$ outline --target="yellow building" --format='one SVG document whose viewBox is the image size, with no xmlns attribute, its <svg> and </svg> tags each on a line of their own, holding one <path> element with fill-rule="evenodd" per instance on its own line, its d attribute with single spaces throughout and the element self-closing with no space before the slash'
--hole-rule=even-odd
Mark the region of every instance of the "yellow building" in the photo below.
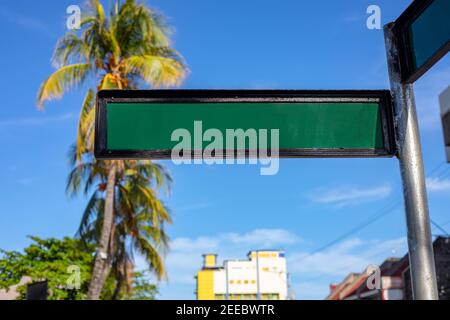
<svg viewBox="0 0 450 320">
<path fill-rule="evenodd" d="M 283 251 L 262 250 L 255 250 L 248 253 L 248 259 L 242 260 L 225 260 L 222 266 L 217 266 L 217 254 L 207 254 L 203 255 L 203 267 L 197 274 L 197 300 L 250 300 L 254 299 L 271 300 L 283 300 L 287 298 L 288 287 L 285 254 Z"/>
</svg>

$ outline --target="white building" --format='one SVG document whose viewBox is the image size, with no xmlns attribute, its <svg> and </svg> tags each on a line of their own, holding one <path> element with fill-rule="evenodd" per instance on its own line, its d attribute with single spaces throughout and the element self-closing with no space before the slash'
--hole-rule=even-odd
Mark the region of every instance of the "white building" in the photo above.
<svg viewBox="0 0 450 320">
<path fill-rule="evenodd" d="M 249 300 L 254 299 L 271 300 L 286 300 L 288 292 L 286 262 L 284 251 L 260 250 L 249 252 L 248 259 L 242 260 L 225 260 L 223 266 L 217 266 L 217 256 L 214 254 L 205 254 L 203 268 L 197 274 L 197 298 L 200 300 L 218 300 L 222 299 L 237 300 Z"/>
</svg>

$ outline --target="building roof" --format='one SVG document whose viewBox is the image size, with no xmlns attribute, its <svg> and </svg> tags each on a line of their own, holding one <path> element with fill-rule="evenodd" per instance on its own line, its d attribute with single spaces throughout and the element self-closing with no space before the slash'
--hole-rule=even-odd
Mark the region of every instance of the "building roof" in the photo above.
<svg viewBox="0 0 450 320">
<path fill-rule="evenodd" d="M 329 300 L 335 300 L 344 299 L 353 295 L 365 293 L 371 291 L 367 287 L 365 282 L 369 275 L 366 270 L 362 273 L 351 273 L 344 278 L 344 280 L 338 284 L 330 286 L 331 290 L 330 294 L 325 298 Z M 409 267 L 409 257 L 406 253 L 402 258 L 392 257 L 386 259 L 380 266 L 380 272 L 382 277 L 402 277 L 404 273 Z M 450 241 L 450 237 L 446 236 L 438 236 L 433 242 L 433 246 L 436 250 L 436 247 L 443 243 L 447 245 Z"/>
<path fill-rule="evenodd" d="M 259 249 L 257 250 L 250 250 L 247 254 L 247 256 L 249 256 L 254 252 L 266 252 L 281 253 L 285 253 L 285 250 L 269 249 Z"/>
<path fill-rule="evenodd" d="M 367 279 L 370 275 L 367 273 L 363 273 L 356 277 L 352 283 L 351 283 L 340 292 L 340 299 L 344 299 L 353 295 L 354 295 L 361 286 L 365 286 Z"/>
<path fill-rule="evenodd" d="M 337 284 L 333 291 L 326 297 L 326 300 L 340 300 L 341 298 L 341 293 L 349 286 L 358 278 L 359 278 L 361 274 L 357 273 L 349 273 L 351 274 L 347 275 L 341 283 Z"/>
</svg>

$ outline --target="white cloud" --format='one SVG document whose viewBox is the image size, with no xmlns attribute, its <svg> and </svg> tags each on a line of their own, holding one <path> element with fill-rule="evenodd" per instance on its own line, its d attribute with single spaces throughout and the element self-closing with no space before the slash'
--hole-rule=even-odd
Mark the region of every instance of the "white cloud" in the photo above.
<svg viewBox="0 0 450 320">
<path fill-rule="evenodd" d="M 350 272 L 360 272 L 365 269 L 368 265 L 377 263 L 379 258 L 383 259 L 389 256 L 395 256 L 402 257 L 406 249 L 406 238 L 393 239 L 382 241 L 364 241 L 358 238 L 351 238 L 324 251 L 310 255 L 306 252 L 294 253 L 288 255 L 288 260 L 290 272 L 300 275 L 329 276 L 344 276 Z"/>
<path fill-rule="evenodd" d="M 339 20 L 345 23 L 349 23 L 352 24 L 358 22 L 364 21 L 366 17 L 365 15 L 361 14 L 361 12 L 351 12 L 353 13 L 347 12 L 345 15 L 341 16 Z"/>
<path fill-rule="evenodd" d="M 55 32 L 48 27 L 45 23 L 40 20 L 27 16 L 22 15 L 15 12 L 9 11 L 2 8 L 0 11 L 0 16 L 7 21 L 14 24 L 26 29 L 36 31 L 37 33 L 44 34 L 52 38 L 56 37 Z"/>
<path fill-rule="evenodd" d="M 303 299 L 312 300 L 322 300 L 328 295 L 329 291 L 329 283 L 323 281 L 319 282 L 315 281 L 304 281 L 293 284 L 292 286 L 294 298 L 299 300 Z"/>
<path fill-rule="evenodd" d="M 220 240 L 216 238 L 210 237 L 199 237 L 194 239 L 188 238 L 176 238 L 172 240 L 170 246 L 171 250 L 176 251 L 192 252 L 193 251 L 201 251 L 205 253 L 209 252 L 209 250 L 213 250 L 218 248 Z"/>
<path fill-rule="evenodd" d="M 301 252 L 293 253 L 288 255 L 289 261 L 289 269 L 291 273 L 300 275 L 341 276 L 345 275 L 348 271 L 347 266 L 353 266 L 357 269 L 363 268 L 367 261 L 361 257 L 351 253 L 364 244 L 359 238 L 353 238 L 345 241 L 325 251 L 310 255 L 306 252 Z"/>
<path fill-rule="evenodd" d="M 388 185 L 385 185 L 377 187 L 370 188 L 350 187 L 340 187 L 329 190 L 316 190 L 315 195 L 311 197 L 314 202 L 340 207 L 356 205 L 361 203 L 366 202 L 377 200 L 385 198 L 391 194 L 392 188 Z"/>
<path fill-rule="evenodd" d="M 18 183 L 23 186 L 29 186 L 31 185 L 39 179 L 32 177 L 23 177 L 25 178 L 21 178 L 17 180 L 17 184 Z"/>
<path fill-rule="evenodd" d="M 427 188 L 428 190 L 433 192 L 446 191 L 450 191 L 450 179 L 444 179 L 442 180 L 438 178 L 428 178 L 426 181 Z"/>
<path fill-rule="evenodd" d="M 231 246 L 239 245 L 261 247 L 270 247 L 282 245 L 292 244 L 300 241 L 299 237 L 289 231 L 282 229 L 257 229 L 244 233 L 223 233 L 213 237 L 204 237 L 190 238 L 184 237 L 176 238 L 171 241 L 170 246 L 172 252 L 197 252 L 208 253 L 220 248 L 222 246 Z"/>
<path fill-rule="evenodd" d="M 205 202 L 202 202 L 198 203 L 190 204 L 183 206 L 179 207 L 176 211 L 179 212 L 188 212 L 201 210 L 205 209 L 209 207 L 209 204 Z"/>
<path fill-rule="evenodd" d="M 283 229 L 257 229 L 250 232 L 244 234 L 232 233 L 227 234 L 223 236 L 223 238 L 235 244 L 260 245 L 270 247 L 274 245 L 292 244 L 299 241 L 299 238 L 295 235 L 288 231 Z"/>
<path fill-rule="evenodd" d="M 55 116 L 40 116 L 25 118 L 12 119 L 8 120 L 4 120 L 0 121 L 0 128 L 2 127 L 7 128 L 5 127 L 28 126 L 40 126 L 50 124 L 63 122 L 71 120 L 74 118 L 72 113 L 66 113 L 66 114 Z"/>
</svg>

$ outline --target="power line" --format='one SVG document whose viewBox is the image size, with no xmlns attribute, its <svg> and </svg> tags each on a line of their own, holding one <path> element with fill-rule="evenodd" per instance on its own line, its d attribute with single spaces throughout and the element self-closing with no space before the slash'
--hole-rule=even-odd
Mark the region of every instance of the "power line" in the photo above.
<svg viewBox="0 0 450 320">
<path fill-rule="evenodd" d="M 430 221 L 433 226 L 438 229 L 442 232 L 447 236 L 449 236 L 449 234 L 443 227 L 450 223 L 450 220 L 443 223 L 444 224 L 439 224 L 432 219 L 430 217 Z M 444 180 L 447 179 L 450 175 L 450 171 L 447 171 L 448 167 L 446 166 L 442 171 L 433 178 L 438 179 Z M 443 162 L 437 167 L 435 171 L 447 163 Z M 429 177 L 429 179 L 432 178 L 434 177 Z"/>
<path fill-rule="evenodd" d="M 450 224 L 450 220 L 447 221 L 441 224 L 442 228 L 443 227 L 447 225 Z"/>
<path fill-rule="evenodd" d="M 381 209 L 379 214 L 374 214 L 371 218 L 364 222 L 332 241 L 323 246 L 318 248 L 296 262 L 302 261 L 311 256 L 326 249 L 343 240 L 350 235 L 375 222 L 385 216 L 392 211 L 395 207 L 402 202 L 398 200 L 392 202 Z M 446 162 L 442 162 L 431 170 L 427 177 L 430 177 L 437 172 L 439 172 L 434 176 L 438 178 L 442 175 L 446 176 L 450 175 L 450 172 L 446 172 L 449 167 L 445 167 L 444 170 L 440 170 L 445 163 Z M 433 226 L 439 229 L 444 232 L 448 237 L 448 233 L 441 227 L 450 223 L 450 221 L 447 221 L 441 226 L 432 220 L 430 219 Z M 315 281 L 330 275 L 324 274 L 319 276 L 302 280 L 305 281 Z M 347 270 L 352 267 L 356 265 L 356 263 L 351 263 L 353 264 L 338 269 L 337 272 Z M 372 259 L 379 256 L 386 254 L 387 251 L 367 257 L 365 259 Z M 390 251 L 398 246 L 390 247 L 389 251 Z"/>
<path fill-rule="evenodd" d="M 340 242 L 345 239 L 351 235 L 356 233 L 371 224 L 379 220 L 388 214 L 392 212 L 393 209 L 399 205 L 402 201 L 397 200 L 390 204 L 384 207 L 386 209 L 373 215 L 367 220 L 361 223 L 347 232 L 337 238 L 307 254 L 305 257 L 301 258 L 296 262 L 302 261 L 313 255 L 325 250 L 330 247 Z"/>
<path fill-rule="evenodd" d="M 388 252 L 390 252 L 394 249 L 398 247 L 398 245 L 394 245 L 396 246 L 391 246 L 388 250 L 381 252 L 379 252 L 373 255 L 367 256 L 369 257 L 363 257 L 367 260 L 375 258 L 379 256 L 384 255 Z M 336 270 L 334 271 L 338 273 L 340 273 L 339 272 L 348 270 L 348 269 L 353 267 L 357 265 L 359 263 L 352 263 Z M 333 276 L 328 274 L 323 274 L 318 276 L 306 279 L 303 280 L 306 281 L 314 281 L 329 276 Z"/>
<path fill-rule="evenodd" d="M 394 200 L 389 204 L 385 206 L 380 210 L 368 219 L 337 238 L 318 248 L 307 254 L 303 257 L 296 261 L 298 262 L 302 261 L 308 258 L 313 255 L 325 250 L 334 245 L 342 241 L 348 237 L 354 234 L 391 213 L 396 207 L 403 202 L 400 200 Z M 430 172 L 428 176 L 429 177 L 441 169 L 445 162 L 441 162 L 434 168 Z M 446 166 L 443 171 L 442 171 L 436 176 L 440 175 L 447 170 Z"/>
<path fill-rule="evenodd" d="M 393 245 L 395 246 L 391 246 L 388 250 L 381 252 L 379 252 L 373 255 L 364 258 L 367 260 L 375 258 L 379 256 L 384 255 L 388 252 L 390 252 L 394 249 L 398 247 L 398 245 Z M 342 271 L 345 271 L 359 264 L 357 263 L 353 263 L 348 265 L 347 265 L 336 270 L 335 269 L 335 273 L 338 273 Z M 314 281 L 319 280 L 328 276 L 333 276 L 328 274 L 323 274 L 318 276 L 310 278 L 304 279 L 302 280 L 305 281 Z M 434 227 L 438 227 L 437 223 Z M 449 235 L 445 232 L 447 236 Z"/>
<path fill-rule="evenodd" d="M 433 225 L 447 236 L 449 236 L 448 232 L 437 223 L 431 219 L 430 220 Z"/>
<path fill-rule="evenodd" d="M 367 257 L 363 257 L 366 259 L 372 259 L 379 256 L 386 254 L 387 252 L 391 252 L 394 249 L 398 247 L 398 245 L 397 245 L 390 247 L 388 250 L 381 252 L 375 254 Z M 335 271 L 335 272 L 339 272 L 348 270 L 348 269 L 353 267 L 357 265 L 357 263 L 352 263 L 336 270 Z M 325 274 L 322 275 L 306 279 L 303 280 L 306 281 L 314 281 L 331 275 Z M 437 225 L 434 226 L 437 227 Z"/>
<path fill-rule="evenodd" d="M 432 175 L 446 164 L 446 163 L 447 162 L 443 161 L 441 162 L 433 169 L 427 174 L 427 177 L 431 177 L 431 175 Z M 442 171 L 445 171 L 449 168 L 447 167 L 442 168 L 445 169 Z"/>
<path fill-rule="evenodd" d="M 301 261 L 314 254 L 324 250 L 334 244 L 339 242 L 338 240 L 342 241 L 345 237 L 345 235 L 349 234 L 357 228 L 356 226 L 355 228 L 340 237 L 321 247 L 311 252 L 308 256 L 296 261 Z M 444 226 L 450 223 L 450 220 L 441 225 L 440 225 L 431 219 L 430 220 L 433 226 L 444 232 L 448 237 L 449 235 L 443 227 Z M 384 255 L 399 246 L 391 246 L 387 251 L 377 253 L 370 256 L 364 258 L 366 259 L 372 259 L 379 256 Z M 323 274 L 318 276 L 310 278 L 304 279 L 302 281 L 316 281 L 331 275 L 327 274 Z M 345 271 L 357 265 L 357 263 L 352 263 L 334 271 L 337 272 Z M 434 176 L 437 178 L 443 178 L 439 176 L 444 175 L 444 177 L 450 175 L 450 172 L 446 172 L 448 168 L 444 168 L 444 170 L 440 170 L 440 172 Z M 377 216 L 375 215 L 374 219 L 370 220 L 365 223 L 365 226 L 376 221 L 386 215 L 380 214 Z M 438 171 L 445 163 L 443 162 L 431 171 L 428 177 L 429 177 Z M 392 209 L 396 207 L 396 201 L 394 201 L 391 206 L 393 205 Z M 387 208 L 390 206 L 388 205 L 383 208 Z M 386 214 L 390 212 L 389 210 Z"/>
<path fill-rule="evenodd" d="M 396 244 L 395 246 L 391 246 L 388 250 L 389 251 L 379 252 L 373 255 L 367 257 L 363 257 L 367 260 L 369 260 L 383 255 L 387 252 L 392 250 L 398 247 Z M 348 269 L 353 267 L 357 265 L 359 263 L 352 263 L 336 270 L 334 271 L 337 273 L 348 270 Z M 304 279 L 302 280 L 307 281 L 315 281 L 332 275 L 327 274 L 323 274 L 318 276 L 310 278 Z M 431 221 L 435 227 L 439 228 L 439 225 L 432 220 Z M 447 236 L 449 236 L 449 235 L 446 231 L 442 229 Z M 450 221 L 447 222 L 450 223 Z"/>
</svg>

